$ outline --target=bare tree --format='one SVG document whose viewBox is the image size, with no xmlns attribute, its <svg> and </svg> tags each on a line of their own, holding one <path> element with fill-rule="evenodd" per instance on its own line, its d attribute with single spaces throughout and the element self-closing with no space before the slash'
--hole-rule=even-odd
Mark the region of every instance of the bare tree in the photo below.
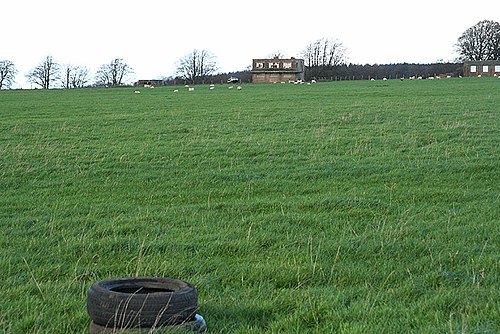
<svg viewBox="0 0 500 334">
<path fill-rule="evenodd" d="M 67 64 L 63 66 L 62 72 L 61 81 L 63 88 L 82 88 L 86 86 L 89 81 L 89 68 L 82 66 L 75 66 Z"/>
<path fill-rule="evenodd" d="M 119 86 L 124 85 L 129 76 L 133 73 L 133 69 L 121 58 L 118 58 L 111 61 L 110 63 L 102 65 L 97 72 L 96 77 L 96 84 L 103 86 Z"/>
<path fill-rule="evenodd" d="M 336 67 L 345 64 L 346 60 L 346 49 L 341 42 L 332 38 L 323 38 L 315 41 L 306 46 L 306 47 L 302 53 L 306 68 L 306 77 L 311 78 L 324 78 L 329 76 L 333 76 L 333 73 Z"/>
<path fill-rule="evenodd" d="M 284 53 L 280 50 L 277 50 L 273 51 L 273 52 L 269 54 L 267 58 L 284 58 Z"/>
<path fill-rule="evenodd" d="M 37 66 L 33 69 L 26 75 L 28 82 L 39 86 L 43 89 L 49 89 L 52 83 L 58 79 L 59 79 L 59 65 L 54 61 L 53 57 L 49 55 Z"/>
<path fill-rule="evenodd" d="M 0 89 L 5 88 L 10 89 L 13 84 L 14 84 L 16 75 L 17 75 L 17 70 L 13 62 L 8 60 L 4 60 L 0 61 Z"/>
<path fill-rule="evenodd" d="M 484 20 L 479 22 L 475 25 L 467 29 L 457 41 L 456 48 L 461 60 L 466 61 L 500 60 L 500 23 L 490 20 Z"/>
<path fill-rule="evenodd" d="M 346 59 L 346 50 L 342 43 L 337 40 L 330 38 L 323 38 L 315 41 L 306 46 L 305 50 L 303 51 L 303 55 L 305 62 L 305 66 L 312 67 L 326 66 L 327 67 L 337 66 L 345 63 Z"/>
<path fill-rule="evenodd" d="M 204 82 L 205 78 L 210 75 L 214 74 L 217 69 L 217 65 L 216 63 L 215 56 L 206 50 L 195 50 L 190 53 L 179 59 L 177 66 L 177 75 L 184 79 L 193 84 L 197 82 Z"/>
</svg>

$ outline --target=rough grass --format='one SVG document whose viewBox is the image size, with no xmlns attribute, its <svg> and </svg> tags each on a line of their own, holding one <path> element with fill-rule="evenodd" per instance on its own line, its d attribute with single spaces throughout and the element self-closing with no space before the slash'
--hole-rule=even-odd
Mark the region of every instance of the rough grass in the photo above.
<svg viewBox="0 0 500 334">
<path fill-rule="evenodd" d="M 0 92 L 0 249 L 0 330 L 5 333 L 87 333 L 90 320 L 86 312 L 86 289 L 96 280 L 137 275 L 179 278 L 197 285 L 200 296 L 200 313 L 205 317 L 210 333 L 496 333 L 500 331 L 499 236 L 499 150 L 500 80 L 483 78 L 418 81 L 341 82 L 310 85 L 246 85 L 241 92 L 219 85 L 212 92 L 206 85 L 174 93 L 172 88 L 141 89 L 141 94 L 133 94 L 134 89 L 101 89 Z"/>
</svg>

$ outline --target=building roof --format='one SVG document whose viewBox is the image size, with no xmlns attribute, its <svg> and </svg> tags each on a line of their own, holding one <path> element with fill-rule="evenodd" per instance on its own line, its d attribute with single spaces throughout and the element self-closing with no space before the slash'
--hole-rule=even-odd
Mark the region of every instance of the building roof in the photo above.
<svg viewBox="0 0 500 334">
<path fill-rule="evenodd" d="M 500 65 L 500 60 L 486 60 L 482 61 L 466 61 L 465 60 L 464 65 Z"/>
<path fill-rule="evenodd" d="M 276 58 L 261 58 L 253 59 L 253 61 L 260 61 L 264 62 L 277 61 L 303 61 L 303 59 L 298 59 L 293 57 L 289 58 L 278 58 L 274 57 Z"/>
</svg>

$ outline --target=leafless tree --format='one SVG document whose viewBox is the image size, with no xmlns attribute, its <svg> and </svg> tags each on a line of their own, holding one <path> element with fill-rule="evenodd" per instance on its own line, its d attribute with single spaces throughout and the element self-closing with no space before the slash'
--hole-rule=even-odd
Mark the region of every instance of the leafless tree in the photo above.
<svg viewBox="0 0 500 334">
<path fill-rule="evenodd" d="M 82 88 L 86 86 L 89 81 L 89 68 L 82 66 L 75 66 L 67 64 L 63 66 L 61 80 L 62 86 L 65 88 Z"/>
<path fill-rule="evenodd" d="M 321 38 L 307 45 L 302 54 L 306 68 L 306 77 L 311 78 L 322 78 L 332 76 L 336 67 L 345 64 L 347 58 L 346 53 L 346 49 L 341 42 L 332 38 Z"/>
<path fill-rule="evenodd" d="M 461 60 L 477 61 L 490 60 L 500 60 L 500 23 L 490 20 L 484 20 L 479 22 L 475 25 L 467 29 L 457 41 L 456 48 Z"/>
<path fill-rule="evenodd" d="M 275 51 L 269 54 L 268 57 L 269 58 L 284 58 L 284 53 L 280 50 L 275 50 Z"/>
<path fill-rule="evenodd" d="M 128 78 L 133 72 L 133 70 L 122 58 L 118 58 L 111 61 L 110 63 L 102 65 L 97 72 L 96 77 L 96 84 L 103 86 L 120 86 L 124 85 Z"/>
<path fill-rule="evenodd" d="M 195 50 L 190 53 L 186 55 L 179 60 L 177 64 L 177 75 L 184 79 L 193 84 L 197 82 L 203 82 L 207 76 L 214 74 L 217 69 L 217 64 L 215 58 L 215 56 L 206 50 Z"/>
<path fill-rule="evenodd" d="M 337 66 L 345 63 L 346 59 L 346 50 L 342 43 L 335 39 L 331 38 L 323 38 L 315 41 L 306 46 L 305 50 L 303 51 L 303 55 L 305 63 L 305 66 L 312 67 L 316 67 L 323 66 L 328 67 Z"/>
<path fill-rule="evenodd" d="M 16 75 L 17 75 L 17 70 L 13 62 L 8 60 L 3 60 L 1 61 L 0 62 L 0 89 L 4 88 L 9 89 L 10 89 L 13 84 L 14 84 Z"/>
<path fill-rule="evenodd" d="M 54 61 L 53 57 L 49 55 L 37 66 L 33 69 L 26 75 L 28 82 L 39 86 L 43 89 L 49 89 L 52 83 L 58 79 L 59 79 L 59 65 Z"/>
</svg>

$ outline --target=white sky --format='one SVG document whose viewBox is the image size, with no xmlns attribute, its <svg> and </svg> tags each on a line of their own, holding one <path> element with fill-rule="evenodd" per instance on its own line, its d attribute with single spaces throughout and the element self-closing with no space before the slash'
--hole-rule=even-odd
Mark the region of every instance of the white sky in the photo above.
<svg viewBox="0 0 500 334">
<path fill-rule="evenodd" d="M 429 63 L 442 59 L 446 61 L 455 59 L 454 44 L 465 30 L 483 19 L 500 21 L 500 0 L 481 0 L 463 2 L 459 0 L 347 0 L 342 2 L 333 0 L 312 0 L 304 2 L 269 0 L 174 0 L 3 0 L 0 4 L 0 60 L 12 60 L 18 70 L 17 87 L 29 88 L 25 81 L 25 74 L 42 61 L 45 56 L 52 55 L 58 63 L 88 66 L 94 74 L 99 66 L 116 58 L 123 58 L 135 71 L 134 79 L 151 79 L 174 75 L 176 61 L 194 49 L 207 49 L 216 56 L 220 72 L 242 70 L 251 64 L 253 58 L 266 57 L 279 50 L 287 57 L 298 57 L 307 44 L 324 37 L 337 38 L 347 49 L 349 62 L 360 64 L 380 64 L 404 62 Z"/>
</svg>

